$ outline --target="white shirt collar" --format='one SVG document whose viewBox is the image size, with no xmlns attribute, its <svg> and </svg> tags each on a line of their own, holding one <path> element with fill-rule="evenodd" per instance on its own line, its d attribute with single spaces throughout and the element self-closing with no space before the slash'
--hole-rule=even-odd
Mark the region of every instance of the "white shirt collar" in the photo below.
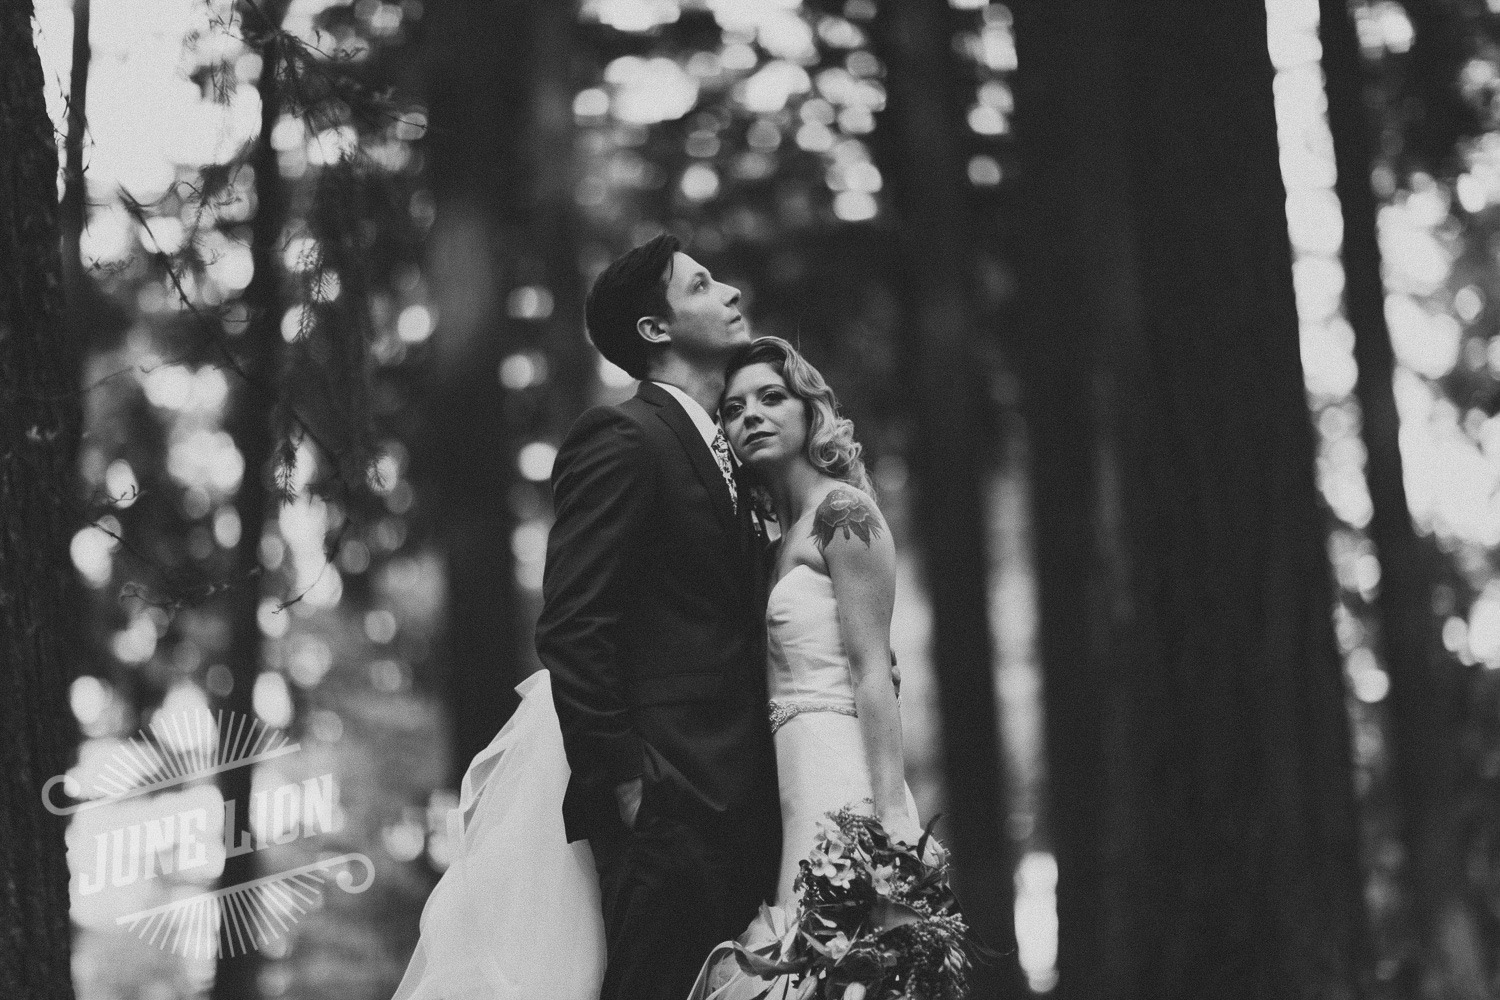
<svg viewBox="0 0 1500 1000">
<path fill-rule="evenodd" d="M 717 424 L 697 401 L 680 388 L 672 384 L 661 382 L 653 382 L 658 386 L 670 393 L 683 407 L 695 425 L 707 446 L 712 450 L 712 443 L 719 429 Z"/>
</svg>

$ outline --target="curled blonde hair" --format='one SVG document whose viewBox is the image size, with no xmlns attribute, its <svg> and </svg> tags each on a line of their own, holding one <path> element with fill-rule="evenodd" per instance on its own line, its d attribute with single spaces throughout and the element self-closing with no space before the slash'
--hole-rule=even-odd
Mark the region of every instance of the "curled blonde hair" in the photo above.
<svg viewBox="0 0 1500 1000">
<path fill-rule="evenodd" d="M 725 375 L 726 385 L 738 371 L 753 364 L 766 364 L 780 375 L 790 392 L 806 404 L 808 416 L 805 456 L 812 465 L 829 476 L 854 486 L 873 497 L 874 492 L 862 459 L 862 446 L 855 440 L 852 421 L 839 415 L 836 395 L 818 370 L 805 359 L 789 342 L 775 336 L 762 336 L 738 350 L 729 361 Z"/>
</svg>

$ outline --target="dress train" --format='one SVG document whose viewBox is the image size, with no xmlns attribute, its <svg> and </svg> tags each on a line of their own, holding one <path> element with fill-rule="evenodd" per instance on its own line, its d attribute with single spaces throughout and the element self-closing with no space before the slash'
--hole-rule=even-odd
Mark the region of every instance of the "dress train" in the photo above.
<svg viewBox="0 0 1500 1000">
<path fill-rule="evenodd" d="M 423 910 L 420 938 L 394 1000 L 596 1000 L 605 968 L 605 939 L 596 871 L 587 841 L 566 842 L 561 805 L 570 775 L 551 691 L 549 672 L 541 669 L 516 686 L 523 702 L 489 746 L 473 759 L 462 780 L 460 806 L 448 816 L 450 837 L 456 846 L 453 862 L 434 888 Z"/>
</svg>

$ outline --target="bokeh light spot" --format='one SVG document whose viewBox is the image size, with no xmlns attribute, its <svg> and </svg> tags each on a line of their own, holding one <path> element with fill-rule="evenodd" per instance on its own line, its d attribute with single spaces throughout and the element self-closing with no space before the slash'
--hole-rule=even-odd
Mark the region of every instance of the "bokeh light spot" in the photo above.
<svg viewBox="0 0 1500 1000">
<path fill-rule="evenodd" d="M 523 446 L 518 453 L 517 464 L 521 473 L 525 478 L 534 482 L 544 482 L 550 479 L 557 452 L 556 447 L 546 442 L 536 441 Z"/>
<path fill-rule="evenodd" d="M 414 344 L 423 342 L 430 337 L 435 327 L 435 321 L 431 310 L 425 305 L 419 303 L 410 305 L 400 312 L 397 322 L 397 335 L 403 343 Z"/>
</svg>

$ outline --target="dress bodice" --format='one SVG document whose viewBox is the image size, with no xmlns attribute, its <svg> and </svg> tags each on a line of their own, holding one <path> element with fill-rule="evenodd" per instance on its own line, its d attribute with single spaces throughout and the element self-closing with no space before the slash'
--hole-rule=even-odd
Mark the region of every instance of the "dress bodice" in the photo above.
<svg viewBox="0 0 1500 1000">
<path fill-rule="evenodd" d="M 826 711 L 854 715 L 855 702 L 848 658 L 841 638 L 832 579 L 808 565 L 800 562 L 784 575 L 769 594 L 767 605 L 768 667 L 768 691 L 772 706 L 773 727 L 791 716 L 786 712 Z"/>
</svg>

